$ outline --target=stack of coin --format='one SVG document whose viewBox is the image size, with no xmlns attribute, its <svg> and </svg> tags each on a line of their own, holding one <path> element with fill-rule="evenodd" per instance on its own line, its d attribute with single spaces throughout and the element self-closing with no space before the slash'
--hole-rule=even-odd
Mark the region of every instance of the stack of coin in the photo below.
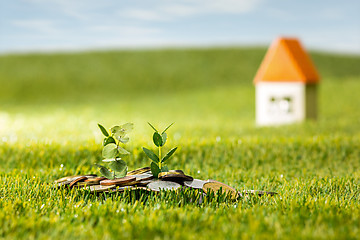
<svg viewBox="0 0 360 240">
<path fill-rule="evenodd" d="M 126 176 L 122 178 L 110 179 L 108 179 L 100 181 L 100 185 L 105 186 L 115 185 L 120 186 L 125 186 L 129 183 L 136 181 L 136 177 L 132 176 Z"/>
<path fill-rule="evenodd" d="M 75 187 L 84 188 L 84 189 L 94 193 L 109 192 L 122 192 L 126 190 L 144 190 L 157 192 L 163 190 L 176 190 L 182 187 L 200 190 L 204 194 L 221 191 L 233 198 L 237 198 L 249 195 L 256 195 L 260 196 L 268 194 L 272 196 L 278 193 L 270 192 L 250 190 L 239 192 L 233 188 L 223 183 L 213 180 L 205 180 L 195 179 L 192 177 L 187 175 L 181 170 L 170 170 L 167 172 L 162 172 L 158 174 L 158 179 L 154 178 L 149 167 L 145 167 L 128 172 L 126 176 L 122 178 L 112 179 L 108 179 L 104 177 L 99 177 L 94 174 L 70 176 L 61 178 L 55 181 L 57 189 L 65 186 L 70 188 Z"/>
<path fill-rule="evenodd" d="M 82 182 L 88 179 L 88 177 L 84 176 L 80 176 L 82 177 L 79 177 L 74 180 L 69 184 L 69 188 L 71 188 L 75 185 L 80 182 Z"/>
<path fill-rule="evenodd" d="M 94 174 L 89 174 L 87 175 L 81 175 L 69 176 L 61 178 L 54 182 L 58 184 L 54 187 L 56 188 L 65 187 L 71 187 L 69 188 L 79 185 L 77 184 L 81 184 L 88 179 L 94 178 L 98 176 Z"/>
<path fill-rule="evenodd" d="M 129 185 L 145 186 L 149 183 L 154 179 L 153 175 L 150 173 L 144 173 L 140 174 L 132 175 L 131 176 L 136 178 L 136 180 L 128 184 Z"/>
<path fill-rule="evenodd" d="M 89 178 L 83 181 L 84 182 L 79 182 L 73 187 L 83 187 L 88 186 L 99 185 L 101 180 L 105 180 L 108 178 L 102 177 L 92 177 L 94 178 Z"/>
</svg>

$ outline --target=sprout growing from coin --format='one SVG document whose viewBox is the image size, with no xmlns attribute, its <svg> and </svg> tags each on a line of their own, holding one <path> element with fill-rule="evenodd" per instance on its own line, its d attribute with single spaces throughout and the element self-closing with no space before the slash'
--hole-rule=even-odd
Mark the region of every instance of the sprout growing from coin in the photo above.
<svg viewBox="0 0 360 240">
<path fill-rule="evenodd" d="M 133 123 L 127 123 L 120 126 L 115 126 L 111 128 L 109 133 L 101 124 L 97 124 L 105 137 L 103 141 L 102 157 L 105 158 L 101 161 L 109 163 L 109 169 L 99 164 L 96 164 L 99 168 L 101 174 L 109 179 L 121 178 L 127 175 L 127 166 L 126 162 L 121 159 L 131 154 L 127 150 L 120 146 L 121 145 L 125 144 L 129 141 L 129 137 L 127 135 L 133 128 Z"/>
<path fill-rule="evenodd" d="M 165 144 L 167 139 L 167 135 L 166 132 L 173 124 L 174 123 L 171 124 L 167 127 L 160 133 L 152 124 L 148 123 L 153 130 L 155 131 L 153 135 L 153 141 L 156 147 L 158 147 L 158 155 L 157 155 L 152 151 L 144 147 L 142 148 L 144 152 L 147 156 L 149 158 L 152 160 L 150 168 L 153 175 L 153 176 L 157 178 L 159 173 L 162 172 L 167 172 L 169 171 L 167 165 L 166 167 L 166 162 L 173 154 L 176 151 L 177 147 L 171 149 L 166 155 L 162 156 L 162 148 Z"/>
</svg>

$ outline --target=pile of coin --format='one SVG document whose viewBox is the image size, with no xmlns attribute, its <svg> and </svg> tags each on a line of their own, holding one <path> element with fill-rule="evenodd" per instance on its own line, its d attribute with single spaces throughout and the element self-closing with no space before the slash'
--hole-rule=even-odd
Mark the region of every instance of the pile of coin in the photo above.
<svg viewBox="0 0 360 240">
<path fill-rule="evenodd" d="M 99 177 L 95 174 L 71 176 L 64 177 L 55 181 L 56 185 L 56 188 L 66 187 L 70 189 L 73 188 L 82 188 L 93 193 L 110 192 L 122 192 L 126 190 L 140 190 L 138 189 L 157 192 L 163 190 L 176 190 L 180 188 L 184 188 L 201 189 L 206 194 L 210 192 L 217 192 L 220 190 L 224 193 L 234 198 L 242 197 L 245 195 L 254 195 L 256 194 L 260 196 L 267 194 L 272 195 L 277 194 L 274 192 L 268 192 L 251 190 L 240 192 L 233 188 L 223 183 L 213 180 L 199 180 L 187 175 L 181 170 L 170 170 L 167 172 L 163 172 L 159 173 L 158 178 L 154 178 L 149 167 L 144 167 L 127 173 L 126 177 L 114 179 L 108 179 L 104 177 Z"/>
</svg>

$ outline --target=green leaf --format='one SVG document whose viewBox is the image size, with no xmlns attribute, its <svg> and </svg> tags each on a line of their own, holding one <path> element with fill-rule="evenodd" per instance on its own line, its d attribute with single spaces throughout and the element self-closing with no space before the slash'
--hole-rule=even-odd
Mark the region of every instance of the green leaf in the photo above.
<svg viewBox="0 0 360 240">
<path fill-rule="evenodd" d="M 123 171 L 119 172 L 116 172 L 115 175 L 117 178 L 121 178 L 126 176 L 128 168 L 126 167 Z"/>
<path fill-rule="evenodd" d="M 123 137 L 119 139 L 119 141 L 125 144 L 126 143 L 129 141 L 129 137 Z"/>
<path fill-rule="evenodd" d="M 162 139 L 162 145 L 160 146 L 164 146 L 166 142 L 167 138 L 167 135 L 164 131 L 161 135 Z"/>
<path fill-rule="evenodd" d="M 100 169 L 100 173 L 105 177 L 109 179 L 113 179 L 114 178 L 113 175 L 107 168 L 103 167 L 101 168 Z"/>
<path fill-rule="evenodd" d="M 111 170 L 115 171 L 116 172 L 122 172 L 126 169 L 127 165 L 125 161 L 121 160 L 118 160 L 110 162 L 109 166 Z"/>
<path fill-rule="evenodd" d="M 148 123 L 153 130 L 155 130 L 155 132 L 159 132 L 158 131 L 152 124 L 148 122 Z"/>
<path fill-rule="evenodd" d="M 114 137 L 119 140 L 119 138 L 124 137 L 126 133 L 124 129 L 123 129 L 119 126 L 115 126 L 111 128 L 111 132 Z"/>
<path fill-rule="evenodd" d="M 120 126 L 123 132 L 127 133 L 133 130 L 134 126 L 134 124 L 132 123 L 126 123 Z"/>
<path fill-rule="evenodd" d="M 162 146 L 162 139 L 161 135 L 157 132 L 154 132 L 153 137 L 153 141 L 154 143 L 157 147 Z"/>
<path fill-rule="evenodd" d="M 164 162 L 171 157 L 171 156 L 177 149 L 177 147 L 176 147 L 172 149 L 163 157 L 162 162 Z"/>
<path fill-rule="evenodd" d="M 116 143 L 114 138 L 112 136 L 108 136 L 110 137 L 104 138 L 103 146 L 104 145 L 105 146 L 111 143 Z"/>
<path fill-rule="evenodd" d="M 118 153 L 121 155 L 128 155 L 131 153 L 129 152 L 123 148 L 121 147 L 117 147 Z"/>
<path fill-rule="evenodd" d="M 117 126 L 113 126 L 110 130 L 112 134 L 117 133 L 115 132 L 121 131 L 121 127 L 116 125 Z"/>
<path fill-rule="evenodd" d="M 120 141 L 123 141 L 121 140 L 126 137 L 124 136 L 133 129 L 134 124 L 132 123 L 127 123 L 120 126 L 115 126 L 111 128 L 111 132 L 114 137 Z"/>
<path fill-rule="evenodd" d="M 159 159 L 157 155 L 155 154 L 150 150 L 144 147 L 142 148 L 144 152 L 153 162 L 157 164 L 159 161 Z"/>
<path fill-rule="evenodd" d="M 116 144 L 112 143 L 111 143 L 107 145 L 103 148 L 102 154 L 103 158 L 115 158 L 118 154 L 118 150 Z"/>
<path fill-rule="evenodd" d="M 160 173 L 160 170 L 157 164 L 153 162 L 152 161 L 150 168 L 151 166 L 151 171 L 154 177 L 157 178 L 159 173 Z"/>
<path fill-rule="evenodd" d="M 171 123 L 167 128 L 166 126 L 165 131 L 164 129 L 162 133 L 165 133 L 174 123 L 175 122 Z"/>
<path fill-rule="evenodd" d="M 169 170 L 167 166 L 162 166 L 161 171 L 162 172 L 168 172 Z"/>
<path fill-rule="evenodd" d="M 105 177 L 109 179 L 113 179 L 113 174 L 105 167 L 101 165 L 97 164 L 95 165 L 99 167 L 99 169 L 100 173 Z"/>
<path fill-rule="evenodd" d="M 104 136 L 108 137 L 109 135 L 109 134 L 105 128 L 100 124 L 98 124 L 98 126 L 103 134 Z"/>
</svg>

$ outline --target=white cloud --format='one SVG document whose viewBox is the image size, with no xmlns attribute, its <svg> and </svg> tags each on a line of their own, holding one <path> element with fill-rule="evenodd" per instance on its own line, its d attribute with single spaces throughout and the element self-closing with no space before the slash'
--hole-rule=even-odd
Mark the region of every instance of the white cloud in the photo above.
<svg viewBox="0 0 360 240">
<path fill-rule="evenodd" d="M 319 17 L 324 18 L 322 19 L 333 20 L 339 20 L 343 18 L 344 16 L 343 10 L 340 8 L 329 7 L 322 9 L 319 13 Z"/>
<path fill-rule="evenodd" d="M 129 8 L 121 11 L 120 14 L 124 17 L 126 17 L 143 20 L 165 20 L 196 15 L 213 14 L 219 14 L 228 13 L 237 14 L 249 12 L 253 11 L 257 7 L 258 7 L 263 0 L 193 0 L 179 0 L 177 1 L 168 1 L 164 3 L 164 1 L 152 1 L 152 7 L 145 9 L 140 7 L 134 8 Z"/>
<path fill-rule="evenodd" d="M 272 7 L 270 7 L 266 9 L 266 14 L 268 14 L 271 18 L 275 19 L 279 19 L 285 21 L 292 21 L 298 19 L 298 17 L 290 12 L 285 10 L 285 9 L 276 8 Z"/>
<path fill-rule="evenodd" d="M 130 10 L 123 11 L 119 11 L 119 14 L 124 17 L 133 18 L 142 20 L 159 21 L 165 20 L 167 19 L 166 17 L 161 15 L 160 12 L 156 11 L 149 10 L 143 9 L 128 9 Z"/>
<path fill-rule="evenodd" d="M 42 8 L 45 10 L 53 10 L 63 14 L 67 16 L 72 17 L 78 20 L 88 20 L 92 18 L 91 11 L 95 11 L 101 7 L 107 6 L 105 1 L 89 0 L 33 0 L 24 0 L 37 8 Z"/>
<path fill-rule="evenodd" d="M 206 10 L 210 12 L 217 12 L 222 13 L 220 12 L 229 13 L 242 13 L 249 12 L 253 10 L 258 6 L 260 5 L 261 1 L 259 0 L 220 0 L 222 1 L 216 0 L 209 0 L 211 1 L 201 0 L 203 1 L 199 1 L 201 5 L 204 9 L 206 12 Z"/>
<path fill-rule="evenodd" d="M 49 20 L 35 19 L 32 20 L 15 20 L 11 22 L 12 25 L 17 27 L 24 28 L 33 32 L 35 32 L 45 34 L 58 34 L 62 32 L 58 29 L 56 29 L 54 22 Z"/>
<path fill-rule="evenodd" d="M 140 27 L 134 26 L 129 26 L 109 25 L 95 25 L 97 26 L 92 26 L 88 28 L 89 31 L 104 34 L 115 34 L 113 33 L 124 35 L 132 35 L 130 36 L 137 35 L 145 35 L 162 32 L 161 31 L 161 30 L 157 28 Z"/>
<path fill-rule="evenodd" d="M 157 9 L 154 11 L 158 11 L 161 12 L 162 15 L 166 15 L 170 17 L 176 18 L 177 17 L 183 17 L 197 14 L 201 12 L 199 6 L 195 6 L 191 4 L 171 4 L 169 5 L 161 6 Z"/>
</svg>

